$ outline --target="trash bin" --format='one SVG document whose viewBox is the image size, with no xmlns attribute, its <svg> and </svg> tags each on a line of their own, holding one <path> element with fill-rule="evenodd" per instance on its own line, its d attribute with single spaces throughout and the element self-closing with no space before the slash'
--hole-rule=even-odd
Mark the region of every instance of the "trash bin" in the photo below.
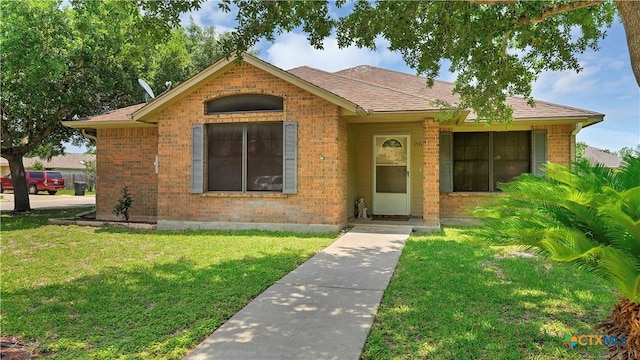
<svg viewBox="0 0 640 360">
<path fill-rule="evenodd" d="M 75 191 L 75 195 L 78 196 L 84 196 L 87 183 L 85 182 L 74 182 Z"/>
</svg>

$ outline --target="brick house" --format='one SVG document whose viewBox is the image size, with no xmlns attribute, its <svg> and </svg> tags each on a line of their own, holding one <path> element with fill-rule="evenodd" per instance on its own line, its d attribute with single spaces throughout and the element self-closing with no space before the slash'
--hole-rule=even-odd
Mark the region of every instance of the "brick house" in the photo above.
<svg viewBox="0 0 640 360">
<path fill-rule="evenodd" d="M 336 231 L 354 217 L 354 202 L 362 196 L 372 215 L 407 216 L 424 228 L 436 228 L 450 219 L 470 217 L 466 211 L 494 194 L 496 183 L 506 181 L 523 172 L 538 172 L 547 161 L 568 165 L 575 156 L 575 134 L 583 127 L 602 121 L 604 114 L 540 101 L 533 109 L 521 98 L 509 98 L 508 103 L 514 107 L 514 120 L 507 129 L 504 124 L 476 125 L 474 112 L 464 112 L 459 118 L 441 123 L 433 118 L 441 110 L 431 102 L 437 98 L 455 102 L 451 83 L 436 81 L 432 88 L 427 88 L 425 78 L 369 66 L 361 66 L 331 73 L 306 66 L 285 71 L 247 54 L 242 61 L 222 60 L 150 102 L 63 124 L 80 129 L 97 138 L 97 219 L 110 219 L 122 187 L 128 186 L 134 200 L 130 219 L 157 221 L 159 229 L 215 228 L 236 229 L 251 228 L 305 231 Z"/>
</svg>

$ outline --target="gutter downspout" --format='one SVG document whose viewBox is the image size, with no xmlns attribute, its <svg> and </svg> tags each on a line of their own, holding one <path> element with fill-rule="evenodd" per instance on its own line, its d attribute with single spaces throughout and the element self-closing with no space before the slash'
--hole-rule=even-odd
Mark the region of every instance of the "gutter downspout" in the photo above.
<svg viewBox="0 0 640 360">
<path fill-rule="evenodd" d="M 571 163 L 575 162 L 576 160 L 577 155 L 576 150 L 576 135 L 580 132 L 583 127 L 583 123 L 582 122 L 578 122 L 575 127 L 571 134 L 571 140 L 570 138 L 571 146 L 570 153 Z M 573 163 L 571 166 L 572 170 L 574 168 Z"/>
<path fill-rule="evenodd" d="M 94 135 L 92 135 L 86 132 L 87 129 L 82 129 L 81 133 L 82 133 L 83 136 L 92 140 L 97 141 L 97 137 Z"/>
</svg>

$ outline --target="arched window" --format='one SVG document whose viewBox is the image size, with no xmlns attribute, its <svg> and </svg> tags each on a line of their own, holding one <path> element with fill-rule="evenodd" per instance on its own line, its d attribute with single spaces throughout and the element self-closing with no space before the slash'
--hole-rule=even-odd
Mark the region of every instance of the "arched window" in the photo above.
<svg viewBox="0 0 640 360">
<path fill-rule="evenodd" d="M 278 96 L 262 94 L 237 94 L 239 95 L 234 95 L 222 97 L 211 100 L 206 103 L 206 114 L 213 114 L 237 112 L 260 112 L 283 111 L 283 98 Z"/>
<path fill-rule="evenodd" d="M 382 145 L 383 148 L 401 148 L 403 147 L 402 143 L 399 140 L 392 138 L 384 141 Z"/>
</svg>

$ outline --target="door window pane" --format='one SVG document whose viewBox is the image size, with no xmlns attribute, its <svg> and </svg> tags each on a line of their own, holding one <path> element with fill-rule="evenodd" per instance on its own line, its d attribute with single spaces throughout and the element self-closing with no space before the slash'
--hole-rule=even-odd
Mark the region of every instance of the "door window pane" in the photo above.
<svg viewBox="0 0 640 360">
<path fill-rule="evenodd" d="M 407 154 L 406 145 L 403 138 L 395 139 L 397 138 L 376 138 L 376 164 L 407 164 Z"/>
<path fill-rule="evenodd" d="M 407 193 L 407 166 L 376 166 L 376 193 Z"/>
</svg>

